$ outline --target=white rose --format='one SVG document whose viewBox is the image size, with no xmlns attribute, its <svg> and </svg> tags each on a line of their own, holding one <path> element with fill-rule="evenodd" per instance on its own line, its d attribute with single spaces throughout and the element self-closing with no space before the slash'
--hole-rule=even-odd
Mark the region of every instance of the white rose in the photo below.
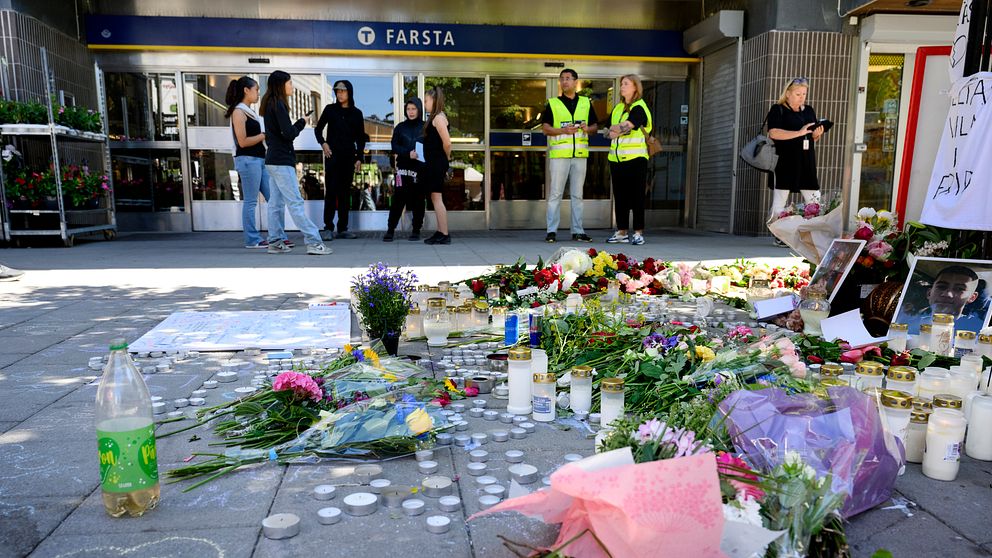
<svg viewBox="0 0 992 558">
<path fill-rule="evenodd" d="M 574 283 L 578 277 L 578 273 L 573 271 L 565 271 L 563 274 L 561 284 L 561 290 L 566 291 L 570 290 Z"/>
<path fill-rule="evenodd" d="M 878 219 L 886 221 L 893 221 L 893 215 L 891 211 L 886 210 L 878 211 L 876 215 Z"/>
<path fill-rule="evenodd" d="M 563 254 L 558 263 L 562 265 L 563 270 L 575 272 L 578 276 L 583 274 L 592 268 L 592 260 L 587 253 L 577 250 L 570 250 Z"/>
<path fill-rule="evenodd" d="M 876 216 L 876 212 L 875 209 L 868 207 L 864 207 L 858 210 L 857 216 L 862 220 L 866 220 Z"/>
</svg>

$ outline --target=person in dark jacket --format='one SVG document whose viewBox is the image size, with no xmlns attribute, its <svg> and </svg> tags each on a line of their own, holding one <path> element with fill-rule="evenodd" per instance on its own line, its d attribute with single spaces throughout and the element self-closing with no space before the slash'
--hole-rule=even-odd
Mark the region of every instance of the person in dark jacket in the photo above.
<svg viewBox="0 0 992 558">
<path fill-rule="evenodd" d="M 394 128 L 391 144 L 397 167 L 394 191 L 388 219 L 387 231 L 383 238 L 386 243 L 394 239 L 394 231 L 406 206 L 413 212 L 412 232 L 408 240 L 419 241 L 425 213 L 425 201 L 423 192 L 418 181 L 418 174 L 424 165 L 416 153 L 416 142 L 423 134 L 423 108 L 420 98 L 413 97 L 405 102 L 404 109 L 407 119 Z"/>
<path fill-rule="evenodd" d="M 325 236 L 332 234 L 334 227 L 334 215 L 337 210 L 337 238 L 350 239 L 356 238 L 355 234 L 348 231 L 349 214 L 352 183 L 355 174 L 361 170 L 361 157 L 364 152 L 366 140 L 363 112 L 355 106 L 352 84 L 347 80 L 338 80 L 333 87 L 337 103 L 325 105 L 314 131 L 317 141 L 321 145 L 324 154 L 329 160 L 325 168 L 324 226 Z M 325 137 L 324 128 L 328 129 Z"/>
<path fill-rule="evenodd" d="M 261 101 L 260 112 L 263 118 L 267 148 L 265 155 L 265 168 L 268 173 L 271 190 L 268 211 L 269 235 L 267 252 L 275 254 L 288 253 L 293 249 L 283 241 L 284 233 L 280 216 L 287 206 L 291 217 L 304 236 L 307 246 L 307 255 L 326 255 L 332 252 L 324 244 L 315 225 L 306 214 L 304 201 L 300 193 L 296 172 L 296 157 L 293 142 L 306 125 L 305 119 L 301 118 L 294 123 L 290 120 L 288 109 L 288 97 L 294 93 L 290 74 L 283 71 L 275 71 L 268 77 L 267 90 Z"/>
</svg>

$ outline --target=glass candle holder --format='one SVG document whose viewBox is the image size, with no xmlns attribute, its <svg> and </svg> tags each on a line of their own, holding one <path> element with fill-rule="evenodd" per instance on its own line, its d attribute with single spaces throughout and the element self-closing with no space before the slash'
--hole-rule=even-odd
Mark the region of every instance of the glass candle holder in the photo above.
<svg viewBox="0 0 992 558">
<path fill-rule="evenodd" d="M 823 335 L 820 326 L 820 322 L 830 315 L 830 304 L 826 298 L 826 294 L 823 290 L 810 289 L 805 299 L 800 302 L 799 307 L 799 312 L 804 322 L 804 328 L 803 333 L 809 335 Z"/>
<path fill-rule="evenodd" d="M 978 355 L 992 358 L 992 334 L 979 334 L 978 337 L 975 351 Z"/>
<path fill-rule="evenodd" d="M 968 456 L 978 460 L 987 461 L 992 461 L 992 396 L 982 395 L 974 398 L 971 403 L 969 411 L 971 416 L 967 433 L 966 452 Z"/>
<path fill-rule="evenodd" d="M 444 298 L 437 297 L 428 299 L 428 307 L 426 312 L 423 316 L 423 331 L 428 340 L 428 346 L 445 346 L 447 343 L 447 337 L 452 328 L 451 318 L 447 308 L 447 304 Z"/>
<path fill-rule="evenodd" d="M 405 333 L 406 339 L 416 338 L 424 336 L 423 331 L 422 313 L 419 307 L 415 305 L 409 312 L 406 318 L 405 325 Z"/>
<path fill-rule="evenodd" d="M 920 326 L 918 338 L 918 345 L 920 349 L 930 351 L 932 343 L 932 324 L 921 324 Z"/>
<path fill-rule="evenodd" d="M 886 388 L 913 394 L 917 393 L 916 385 L 917 381 L 917 374 L 914 368 L 907 366 L 891 366 L 886 373 L 886 380 L 885 384 Z"/>
<path fill-rule="evenodd" d="M 539 422 L 550 422 L 556 419 L 556 383 L 557 379 L 554 373 L 535 373 L 532 377 L 532 419 Z"/>
<path fill-rule="evenodd" d="M 576 366 L 571 369 L 570 394 L 570 407 L 573 412 L 582 412 L 589 413 L 591 409 L 592 397 L 592 367 L 579 365 L 581 366 Z"/>
<path fill-rule="evenodd" d="M 614 421 L 624 415 L 624 380 L 620 378 L 605 378 L 600 382 L 601 396 L 601 412 L 600 422 L 602 426 L 607 427 Z"/>
<path fill-rule="evenodd" d="M 948 392 L 951 384 L 949 371 L 928 367 L 918 378 L 916 395 L 920 398 L 926 400 L 932 400 L 935 395 Z"/>
<path fill-rule="evenodd" d="M 930 413 L 914 410 L 912 410 L 904 441 L 907 462 L 916 463 L 922 463 L 924 455 L 924 451 L 926 440 L 926 434 L 929 416 Z"/>
<path fill-rule="evenodd" d="M 505 307 L 493 307 L 491 310 L 491 325 L 498 331 L 504 329 L 505 325 L 506 315 L 507 315 Z"/>
<path fill-rule="evenodd" d="M 857 365 L 855 376 L 857 381 L 858 388 L 865 392 L 868 388 L 877 387 L 882 387 L 884 378 L 883 373 L 883 364 L 871 361 L 863 361 Z"/>
<path fill-rule="evenodd" d="M 485 327 L 489 326 L 490 310 L 489 304 L 484 301 L 475 301 L 472 312 L 474 325 L 477 327 Z"/>
<path fill-rule="evenodd" d="M 959 358 L 972 353 L 976 348 L 977 335 L 975 331 L 961 330 L 956 333 L 954 351 L 955 356 Z"/>
<path fill-rule="evenodd" d="M 933 314 L 932 322 L 931 339 L 931 351 L 937 354 L 947 356 L 954 356 L 954 320 L 950 314 Z"/>
<path fill-rule="evenodd" d="M 960 455 L 961 445 L 964 439 L 967 422 L 961 411 L 946 409 L 935 409 L 929 418 L 926 437 L 926 443 L 922 465 L 922 471 L 925 476 L 938 480 L 951 481 L 956 478 L 960 465 Z"/>
<path fill-rule="evenodd" d="M 514 347 L 509 350 L 508 359 L 508 378 L 509 396 L 507 408 L 507 412 L 516 415 L 525 415 L 531 413 L 532 384 L 532 353 L 530 347 Z"/>
<path fill-rule="evenodd" d="M 903 323 L 891 323 L 888 331 L 890 338 L 888 342 L 889 348 L 896 352 L 902 352 L 907 349 L 908 333 L 908 325 Z"/>
<path fill-rule="evenodd" d="M 880 410 L 891 433 L 901 440 L 905 440 L 906 432 L 910 419 L 912 408 L 912 396 L 908 393 L 892 390 L 885 390 L 881 392 L 880 400 L 881 404 Z"/>
</svg>

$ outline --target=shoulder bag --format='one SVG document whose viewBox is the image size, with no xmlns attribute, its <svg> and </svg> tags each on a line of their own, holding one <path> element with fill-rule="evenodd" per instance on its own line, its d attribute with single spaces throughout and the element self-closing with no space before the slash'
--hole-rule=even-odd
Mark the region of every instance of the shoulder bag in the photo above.
<svg viewBox="0 0 992 558">
<path fill-rule="evenodd" d="M 774 172 L 777 163 L 778 157 L 772 140 L 762 133 L 764 129 L 768 119 L 766 115 L 758 134 L 745 145 L 740 152 L 740 157 L 749 165 L 763 172 Z"/>
</svg>

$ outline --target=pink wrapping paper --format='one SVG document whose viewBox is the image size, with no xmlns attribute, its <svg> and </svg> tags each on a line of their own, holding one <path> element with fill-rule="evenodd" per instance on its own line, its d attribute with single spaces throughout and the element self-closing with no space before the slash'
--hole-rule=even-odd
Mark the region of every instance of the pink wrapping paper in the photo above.
<svg viewBox="0 0 992 558">
<path fill-rule="evenodd" d="M 588 471 L 575 463 L 566 465 L 553 474 L 550 488 L 503 502 L 470 518 L 503 511 L 515 511 L 553 523 L 562 523 L 554 549 L 588 528 L 595 533 L 614 557 L 633 558 L 653 558 L 662 556 L 723 557 L 720 546 L 724 520 L 715 458 L 712 453 L 688 457 Z M 591 536 L 586 535 L 564 548 L 565 554 L 581 558 L 604 558 L 608 556 Z"/>
</svg>

